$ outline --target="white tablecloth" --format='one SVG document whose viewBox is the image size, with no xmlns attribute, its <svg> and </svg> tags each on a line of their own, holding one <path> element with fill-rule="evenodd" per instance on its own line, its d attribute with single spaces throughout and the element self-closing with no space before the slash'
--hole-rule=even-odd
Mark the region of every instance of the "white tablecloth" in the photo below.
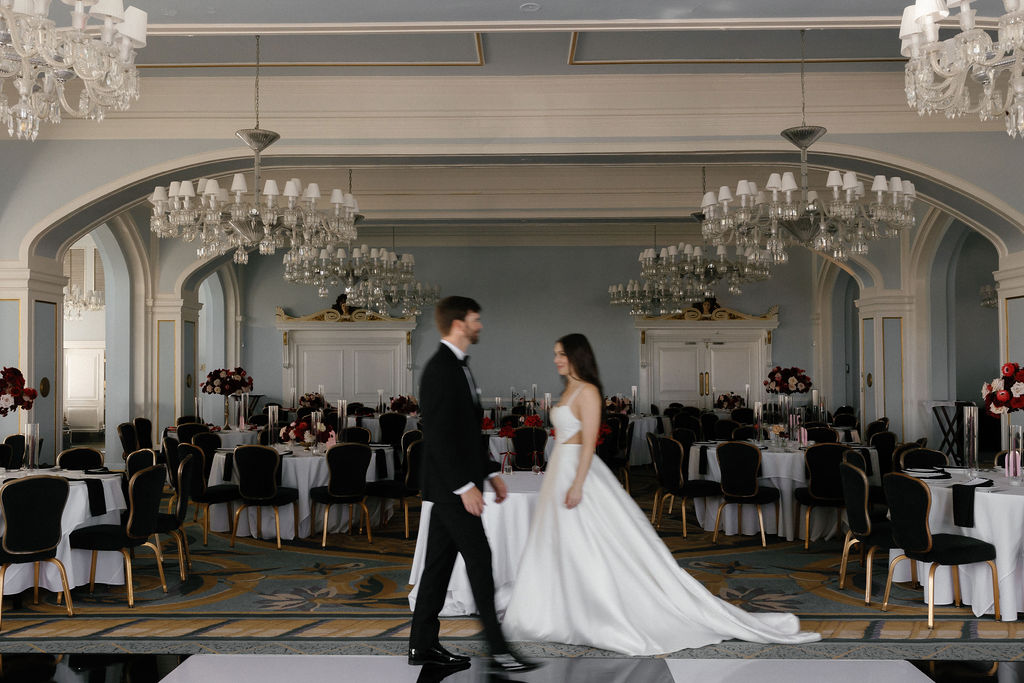
<svg viewBox="0 0 1024 683">
<path fill-rule="evenodd" d="M 807 486 L 803 450 L 791 451 L 762 448 L 762 476 L 759 480 L 761 484 L 780 489 L 780 514 L 783 528 L 778 528 L 774 504 L 762 506 L 766 534 L 774 533 L 787 539 L 803 538 L 803 523 L 801 518 L 799 529 L 794 528 L 797 506 L 794 496 L 794 489 Z M 691 447 L 689 463 L 689 478 L 719 481 L 721 476 L 714 442 L 707 445 L 708 471 L 706 475 L 699 475 L 700 444 L 695 444 Z M 814 508 L 811 517 L 811 540 L 830 537 L 835 528 L 836 512 L 834 508 Z M 698 520 L 705 530 L 714 532 L 715 518 L 722 497 L 711 496 L 695 500 L 695 506 Z M 748 535 L 759 533 L 756 505 L 743 505 L 742 532 Z M 738 505 L 729 505 L 723 510 L 722 521 L 724 532 L 729 535 L 738 533 Z M 871 447 L 872 474 L 869 478 L 872 483 L 879 483 L 877 451 Z"/>
<path fill-rule="evenodd" d="M 630 448 L 630 466 L 646 465 L 651 463 L 650 454 L 647 444 L 646 435 L 650 433 L 656 434 L 659 420 L 663 421 L 663 434 L 672 435 L 671 419 L 658 416 L 642 416 L 632 415 L 629 422 L 635 425 Z"/>
<path fill-rule="evenodd" d="M 505 457 L 506 452 L 510 451 L 514 452 L 513 440 L 510 438 L 497 436 L 496 434 L 492 434 L 489 439 L 489 454 L 491 459 L 495 462 L 501 464 Z M 549 436 L 546 441 L 544 451 L 545 463 L 549 460 L 552 451 L 555 443 L 554 437 Z"/>
<path fill-rule="evenodd" d="M 87 475 L 79 471 L 67 471 L 51 468 L 37 471 L 20 470 L 6 473 L 1 476 L 2 481 L 39 474 L 65 476 L 75 479 L 97 478 L 102 481 L 107 513 L 95 516 L 91 515 L 86 483 L 71 481 L 67 500 L 61 522 L 62 536 L 57 549 L 57 558 L 64 564 L 69 584 L 72 588 L 88 584 L 92 551 L 71 549 L 69 539 L 71 532 L 80 527 L 98 524 L 120 524 L 120 511 L 126 509 L 127 505 L 122 491 L 120 474 Z M 124 584 L 123 556 L 118 552 L 100 551 L 97 558 L 96 582 L 107 585 Z M 4 595 L 15 594 L 32 587 L 34 578 L 33 563 L 12 565 L 4 575 Z M 40 566 L 40 587 L 55 592 L 62 590 L 59 571 L 53 564 L 43 562 Z"/>
<path fill-rule="evenodd" d="M 994 472 L 988 472 L 981 475 L 994 480 L 995 487 L 976 489 L 974 508 L 974 527 L 957 527 L 953 521 L 952 484 L 968 480 L 964 470 L 951 470 L 953 479 L 928 482 L 933 497 L 928 519 L 932 533 L 947 533 L 965 535 L 992 543 L 996 548 L 996 563 L 999 580 L 1001 621 L 1015 621 L 1019 612 L 1024 611 L 1024 559 L 1021 554 L 1024 547 L 1024 486 L 1011 486 L 1006 478 Z M 963 604 L 971 606 L 976 616 L 995 613 L 990 568 L 985 562 L 959 566 Z M 951 568 L 939 567 L 936 571 L 935 604 L 951 604 L 953 600 Z M 910 562 L 904 559 L 895 572 L 894 582 L 910 581 Z M 923 585 L 929 568 L 924 563 L 918 563 L 918 579 Z M 894 549 L 890 554 L 890 560 L 901 553 Z"/>
<path fill-rule="evenodd" d="M 486 504 L 482 518 L 484 529 L 491 547 L 496 607 L 500 615 L 506 609 L 517 574 L 520 557 L 525 546 L 537 496 L 545 475 L 526 472 L 518 472 L 502 477 L 509 489 L 509 497 L 503 502 L 497 505 L 493 490 L 485 484 L 484 499 Z M 477 612 L 462 555 L 457 557 L 441 616 L 469 615 Z M 418 589 L 417 583 L 422 573 L 425 560 L 432 503 L 425 501 L 422 506 L 418 536 L 409 582 L 413 587 L 409 595 L 410 608 L 414 610 Z"/>
<path fill-rule="evenodd" d="M 381 438 L 380 426 L 378 417 L 361 417 L 358 425 L 368 429 L 371 434 L 371 441 L 375 443 L 379 442 Z M 406 432 L 417 429 L 419 415 L 408 415 L 406 418 L 406 426 L 404 430 Z M 349 426 L 357 426 L 356 416 L 349 416 L 348 423 Z"/>
<path fill-rule="evenodd" d="M 243 430 L 233 429 L 231 430 L 217 432 L 221 439 L 221 443 L 222 447 L 232 449 L 240 445 L 245 445 L 256 444 L 258 440 L 258 430 L 252 429 Z"/>
<path fill-rule="evenodd" d="M 299 449 L 296 453 L 282 456 L 282 486 L 299 489 L 299 537 L 310 536 L 312 511 L 309 493 L 311 488 L 326 485 L 329 478 L 329 470 L 325 457 Z M 238 536 L 254 536 L 258 511 L 262 512 L 262 534 L 265 539 L 275 539 L 273 509 L 249 507 L 239 519 Z M 233 517 L 229 517 L 226 504 L 210 505 L 210 528 L 215 531 L 230 532 Z M 395 467 L 393 449 L 389 446 L 373 445 L 373 453 L 366 477 L 368 482 L 377 480 L 376 471 L 377 450 L 384 450 L 389 478 L 394 477 Z M 336 505 L 331 508 L 329 520 L 329 531 L 347 531 L 349 522 L 348 506 Z M 294 539 L 293 505 L 286 505 L 279 509 L 281 534 L 282 539 Z M 226 451 L 218 451 L 214 457 L 208 484 L 211 486 L 226 483 L 223 475 Z M 381 498 L 367 498 L 367 505 L 373 521 L 379 520 Z M 237 483 L 237 467 L 232 469 L 231 481 Z M 390 512 L 391 501 L 387 501 L 386 515 Z M 322 520 L 322 507 L 318 511 L 318 518 Z M 280 446 L 279 450 L 289 450 L 288 446 Z"/>
</svg>

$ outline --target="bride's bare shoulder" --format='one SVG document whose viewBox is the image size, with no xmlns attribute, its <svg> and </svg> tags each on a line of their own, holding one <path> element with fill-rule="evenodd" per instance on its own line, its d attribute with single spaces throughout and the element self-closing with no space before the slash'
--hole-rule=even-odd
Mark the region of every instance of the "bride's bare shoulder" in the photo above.
<svg viewBox="0 0 1024 683">
<path fill-rule="evenodd" d="M 580 390 L 580 397 L 589 403 L 594 402 L 599 402 L 603 399 L 595 384 L 584 383 Z"/>
</svg>

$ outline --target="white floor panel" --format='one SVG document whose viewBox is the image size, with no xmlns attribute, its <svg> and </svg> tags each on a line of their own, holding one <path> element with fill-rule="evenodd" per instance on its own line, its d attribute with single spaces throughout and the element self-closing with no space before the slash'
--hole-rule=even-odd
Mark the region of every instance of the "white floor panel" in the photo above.
<svg viewBox="0 0 1024 683">
<path fill-rule="evenodd" d="M 792 683 L 796 681 L 826 680 L 830 683 L 861 683 L 872 680 L 908 683 L 931 681 L 908 662 L 875 660 L 738 660 L 734 659 L 704 660 L 582 657 L 578 658 L 544 659 L 542 668 L 527 674 L 515 674 L 514 680 L 526 683 L 625 683 L 629 681 L 648 683 L 689 683 L 693 681 L 749 683 Z M 193 655 L 162 680 L 166 683 L 241 681 L 248 683 L 288 683 L 294 681 L 331 681 L 335 683 L 424 683 L 443 680 L 449 683 L 462 683 L 488 680 L 484 660 L 474 660 L 470 669 L 452 672 L 409 666 L 404 657 L 382 656 L 224 655 Z"/>
</svg>

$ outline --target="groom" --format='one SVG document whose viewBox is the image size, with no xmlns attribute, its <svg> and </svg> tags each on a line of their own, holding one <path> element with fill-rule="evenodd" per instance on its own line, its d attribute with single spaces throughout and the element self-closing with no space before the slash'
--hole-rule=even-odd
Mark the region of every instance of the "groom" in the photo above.
<svg viewBox="0 0 1024 683">
<path fill-rule="evenodd" d="M 509 652 L 496 615 L 490 548 L 481 521 L 484 505 L 482 489 L 487 476 L 500 504 L 507 496 L 506 484 L 491 469 L 480 435 L 482 411 L 477 386 L 466 362 L 469 345 L 477 343 L 482 327 L 479 304 L 471 298 L 452 296 L 439 301 L 435 311 L 435 321 L 442 335 L 441 346 L 424 368 L 420 390 L 420 406 L 423 429 L 422 495 L 424 500 L 432 502 L 426 557 L 410 631 L 409 665 L 427 664 L 455 667 L 467 667 L 470 658 L 451 653 L 439 644 L 440 615 L 457 555 L 462 555 L 491 655 L 490 667 L 496 671 L 517 672 L 532 670 L 537 665 L 520 660 Z"/>
</svg>

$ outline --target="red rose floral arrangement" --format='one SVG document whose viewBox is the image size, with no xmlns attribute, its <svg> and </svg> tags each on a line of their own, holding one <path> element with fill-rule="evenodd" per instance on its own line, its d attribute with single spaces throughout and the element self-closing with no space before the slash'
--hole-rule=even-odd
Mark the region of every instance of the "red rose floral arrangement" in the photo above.
<svg viewBox="0 0 1024 683">
<path fill-rule="evenodd" d="M 1008 413 L 1024 409 L 1024 371 L 1017 362 L 1009 362 L 1002 365 L 1000 372 L 1000 376 L 984 384 L 982 388 L 982 394 L 987 412 L 996 417 Z"/>
<path fill-rule="evenodd" d="M 777 366 L 769 372 L 767 379 L 763 382 L 767 393 L 777 393 L 782 394 L 805 393 L 811 389 L 812 382 L 804 370 L 797 367 L 782 368 L 781 366 Z"/>
<path fill-rule="evenodd" d="M 0 376 L 0 416 L 7 416 L 10 411 L 20 408 L 30 410 L 38 394 L 36 390 L 26 386 L 25 378 L 19 369 L 10 367 L 4 367 Z"/>
<path fill-rule="evenodd" d="M 717 397 L 714 404 L 714 408 L 732 410 L 737 408 L 744 407 L 745 403 L 744 397 L 734 393 L 730 392 L 727 394 L 722 394 Z"/>
<path fill-rule="evenodd" d="M 226 395 L 239 395 L 250 392 L 253 387 L 253 380 L 242 367 L 237 367 L 233 369 L 217 369 L 210 372 L 202 386 L 202 391 L 209 394 Z"/>
<path fill-rule="evenodd" d="M 481 431 L 494 430 L 494 422 L 492 418 L 488 417 L 483 417 L 481 424 Z"/>
<path fill-rule="evenodd" d="M 418 410 L 418 404 L 412 396 L 408 396 L 398 395 L 400 396 L 390 398 L 390 409 L 395 412 L 405 414 L 407 415 L 416 413 Z"/>
<path fill-rule="evenodd" d="M 310 392 L 302 395 L 299 400 L 299 407 L 307 407 L 316 410 L 321 410 L 325 408 L 326 404 L 324 396 L 317 392 Z"/>
<path fill-rule="evenodd" d="M 541 417 L 538 415 L 534 414 L 532 415 L 528 415 L 523 418 L 523 426 L 530 427 L 543 427 L 543 423 Z"/>
</svg>

